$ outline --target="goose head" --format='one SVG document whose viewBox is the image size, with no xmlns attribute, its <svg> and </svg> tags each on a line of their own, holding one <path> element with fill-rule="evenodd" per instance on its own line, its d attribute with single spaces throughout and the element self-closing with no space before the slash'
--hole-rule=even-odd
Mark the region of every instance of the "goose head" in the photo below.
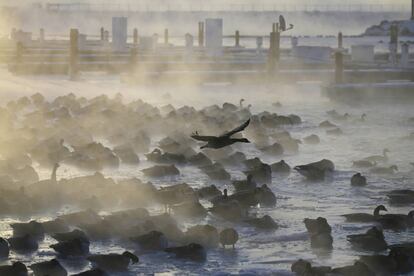
<svg viewBox="0 0 414 276">
<path fill-rule="evenodd" d="M 380 211 L 384 211 L 386 212 L 388 211 L 384 205 L 381 205 L 377 206 L 374 210 L 374 216 L 378 216 Z"/>
<path fill-rule="evenodd" d="M 122 253 L 122 255 L 129 258 L 132 262 L 134 264 L 139 262 L 139 258 L 135 255 L 128 251 L 126 251 Z"/>
</svg>

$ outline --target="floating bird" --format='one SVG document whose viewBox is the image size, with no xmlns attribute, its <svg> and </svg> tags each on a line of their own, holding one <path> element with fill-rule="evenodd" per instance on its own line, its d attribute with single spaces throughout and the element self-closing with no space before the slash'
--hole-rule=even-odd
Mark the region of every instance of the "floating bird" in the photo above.
<svg viewBox="0 0 414 276">
<path fill-rule="evenodd" d="M 387 153 L 390 152 L 386 147 L 383 151 L 383 155 L 375 155 L 367 157 L 362 160 L 364 160 L 372 162 L 384 162 L 388 161 L 388 157 Z"/>
<path fill-rule="evenodd" d="M 36 238 L 28 234 L 22 237 L 12 237 L 8 239 L 9 245 L 10 243 L 10 248 L 14 250 L 23 251 L 27 250 L 28 251 L 33 251 L 38 249 L 38 244 Z"/>
<path fill-rule="evenodd" d="M 33 220 L 27 223 L 13 223 L 10 225 L 13 230 L 13 235 L 17 237 L 27 235 L 27 234 L 37 238 L 43 238 L 45 233 L 44 229 L 41 223 Z"/>
<path fill-rule="evenodd" d="M 189 259 L 195 261 L 204 261 L 206 258 L 206 252 L 203 246 L 199 244 L 195 243 L 191 243 L 189 244 L 184 246 L 167 248 L 163 251 L 170 253 L 174 253 L 175 254 L 177 258 L 182 258 Z"/>
<path fill-rule="evenodd" d="M 76 274 L 72 274 L 71 276 L 110 276 L 105 271 L 99 268 L 96 268 L 89 270 Z"/>
<path fill-rule="evenodd" d="M 69 241 L 76 239 L 78 239 L 89 242 L 89 239 L 86 234 L 82 231 L 78 229 L 74 229 L 74 230 L 70 232 L 58 233 L 51 235 L 54 239 L 60 242 L 64 242 Z"/>
<path fill-rule="evenodd" d="M 56 244 L 50 245 L 50 247 L 63 256 L 80 256 L 85 255 L 89 253 L 89 242 L 79 238 L 75 238 L 75 239 L 68 241 L 63 241 Z"/>
<path fill-rule="evenodd" d="M 152 231 L 150 232 L 140 236 L 130 238 L 130 240 L 139 245 L 141 250 L 162 250 L 168 247 L 168 241 L 167 239 L 163 233 L 158 231 Z"/>
<path fill-rule="evenodd" d="M 15 262 L 11 265 L 6 265 L 0 266 L 0 275 L 9 276 L 27 276 L 28 274 L 27 267 L 22 263 L 18 261 L 19 262 Z"/>
<path fill-rule="evenodd" d="M 386 242 L 382 231 L 375 227 L 371 227 L 365 234 L 347 235 L 347 240 L 353 245 L 364 250 L 375 251 L 379 251 L 386 250 L 387 248 L 387 244 Z"/>
<path fill-rule="evenodd" d="M 354 261 L 356 262 L 352 265 L 341 267 L 335 268 L 331 271 L 333 275 L 350 276 L 358 275 L 359 276 L 373 276 L 377 275 L 364 263 L 359 261 Z"/>
<path fill-rule="evenodd" d="M 299 261 L 294 262 L 291 266 L 291 271 L 295 273 L 296 275 L 301 276 L 319 276 L 328 275 L 331 271 L 331 267 L 326 266 L 314 267 L 311 264 L 311 263 L 302 259 L 297 260 Z"/>
<path fill-rule="evenodd" d="M 60 276 L 67 276 L 67 272 L 65 268 L 61 265 L 57 259 L 51 259 L 53 260 L 36 263 L 29 266 L 33 271 L 35 276 L 43 276 L 47 275 Z"/>
<path fill-rule="evenodd" d="M 238 142 L 249 143 L 251 142 L 248 139 L 244 138 L 231 138 L 231 136 L 237 133 L 242 131 L 249 125 L 250 121 L 250 119 L 238 127 L 234 129 L 219 136 L 202 136 L 197 133 L 199 132 L 195 132 L 191 137 L 196 140 L 206 142 L 208 143 L 200 147 L 200 149 L 208 148 L 217 149 L 225 147 L 233 144 Z"/>
<path fill-rule="evenodd" d="M 398 167 L 395 165 L 393 165 L 389 167 L 374 167 L 370 169 L 371 174 L 372 173 L 381 174 L 393 174 L 396 172 L 394 171 L 398 171 Z"/>
<path fill-rule="evenodd" d="M 100 254 L 92 255 L 87 258 L 89 261 L 98 267 L 104 270 L 113 271 L 122 271 L 127 270 L 128 267 L 130 263 L 134 264 L 139 262 L 139 258 L 135 255 L 128 251 L 126 251 L 121 254 L 112 253 L 108 254 Z"/>
<path fill-rule="evenodd" d="M 387 214 L 379 216 L 376 220 L 385 229 L 400 230 L 404 230 L 406 229 L 414 226 L 414 211 L 410 211 L 407 215 L 403 214 Z"/>
<path fill-rule="evenodd" d="M 9 246 L 6 240 L 0 237 L 0 259 L 5 258 L 7 258 L 9 254 Z"/>
<path fill-rule="evenodd" d="M 380 217 L 380 211 L 387 211 L 387 210 L 384 205 L 378 205 L 374 210 L 373 215 L 365 213 L 354 213 L 342 215 L 344 217 L 345 217 L 348 222 L 361 222 L 366 223 L 371 222 L 375 222 L 376 219 Z"/>
<path fill-rule="evenodd" d="M 366 168 L 368 168 L 376 166 L 377 164 L 376 162 L 372 162 L 367 160 L 356 160 L 358 161 L 353 161 L 353 167 Z"/>
<path fill-rule="evenodd" d="M 236 244 L 239 238 L 239 236 L 236 230 L 232 228 L 227 228 L 220 232 L 220 242 L 222 245 L 224 249 L 226 245 L 232 245 L 233 249 L 235 248 L 235 244 Z"/>
<path fill-rule="evenodd" d="M 363 186 L 367 185 L 366 178 L 366 177 L 361 175 L 361 173 L 356 173 L 358 174 L 353 175 L 351 179 L 351 185 L 354 186 Z"/>
<path fill-rule="evenodd" d="M 259 218 L 249 218 L 244 220 L 244 222 L 259 229 L 269 230 L 273 230 L 279 228 L 279 226 L 273 219 L 273 218 L 268 215 L 264 215 L 263 217 Z"/>
<path fill-rule="evenodd" d="M 306 165 L 302 165 L 294 167 L 294 169 L 307 178 L 311 180 L 319 180 L 325 178 L 326 175 L 333 172 L 335 168 L 334 164 L 331 160 L 324 159 L 317 162 L 310 163 Z"/>
</svg>

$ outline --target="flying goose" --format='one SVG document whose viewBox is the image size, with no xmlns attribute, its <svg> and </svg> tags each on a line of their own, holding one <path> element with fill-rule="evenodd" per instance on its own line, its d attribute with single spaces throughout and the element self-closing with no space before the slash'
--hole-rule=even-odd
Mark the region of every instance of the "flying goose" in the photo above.
<svg viewBox="0 0 414 276">
<path fill-rule="evenodd" d="M 233 144 L 238 142 L 249 143 L 251 142 L 248 139 L 244 138 L 231 138 L 231 136 L 237 133 L 242 131 L 249 125 L 250 121 L 250 119 L 249 118 L 246 122 L 232 130 L 225 133 L 219 136 L 203 136 L 199 135 L 197 131 L 192 135 L 190 136 L 194 139 L 200 141 L 206 142 L 208 143 L 200 147 L 200 149 L 208 148 L 217 149 L 225 147 Z"/>
</svg>

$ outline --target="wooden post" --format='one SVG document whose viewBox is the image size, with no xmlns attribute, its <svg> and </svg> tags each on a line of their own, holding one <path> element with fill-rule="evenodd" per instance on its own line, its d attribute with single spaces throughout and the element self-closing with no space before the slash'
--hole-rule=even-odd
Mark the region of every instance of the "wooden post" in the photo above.
<svg viewBox="0 0 414 276">
<path fill-rule="evenodd" d="M 414 0 L 412 0 L 411 15 L 411 20 L 414 20 Z"/>
<path fill-rule="evenodd" d="M 335 83 L 340 84 L 338 83 L 343 83 L 344 68 L 343 61 L 343 53 L 339 51 L 335 53 Z"/>
<path fill-rule="evenodd" d="M 238 30 L 236 30 L 235 35 L 235 47 L 240 47 L 240 42 L 239 44 L 240 40 L 240 35 Z"/>
<path fill-rule="evenodd" d="M 167 45 L 168 45 L 169 37 L 168 29 L 167 27 L 164 31 L 164 44 Z"/>
<path fill-rule="evenodd" d="M 133 73 L 135 72 L 136 67 L 138 60 L 138 50 L 136 45 L 133 45 L 132 49 L 131 47 L 131 51 L 130 68 L 130 72 Z"/>
<path fill-rule="evenodd" d="M 15 65 L 17 70 L 16 70 L 17 72 L 20 68 L 23 60 L 22 61 L 23 56 L 23 52 L 24 48 L 23 47 L 23 43 L 19 41 L 19 42 L 16 43 L 16 50 L 15 61 Z"/>
<path fill-rule="evenodd" d="M 79 34 L 78 29 L 71 29 L 70 32 L 70 43 L 69 62 L 69 74 L 71 79 L 75 79 L 77 77 L 78 73 L 78 55 L 79 57 L 78 48 L 78 38 Z"/>
<path fill-rule="evenodd" d="M 339 32 L 338 35 L 338 49 L 342 49 L 343 47 L 343 37 L 342 32 Z"/>
<path fill-rule="evenodd" d="M 133 33 L 133 44 L 136 45 L 138 44 L 138 29 L 136 28 L 134 28 Z"/>
<path fill-rule="evenodd" d="M 275 42 L 275 55 L 276 65 L 278 65 L 280 58 L 280 36 L 279 23 L 276 23 Z"/>
<path fill-rule="evenodd" d="M 100 30 L 100 40 L 103 41 L 104 41 L 104 33 L 105 31 L 103 27 L 101 27 Z"/>
<path fill-rule="evenodd" d="M 204 45 L 204 22 L 199 22 L 198 25 L 199 23 L 198 28 L 199 26 L 198 31 L 198 43 L 199 47 L 203 47 Z"/>
<path fill-rule="evenodd" d="M 45 33 L 43 28 L 40 28 L 39 33 L 39 40 L 40 42 L 44 42 L 45 38 Z"/>
<path fill-rule="evenodd" d="M 275 51 L 276 32 L 271 32 L 270 35 L 270 39 L 269 43 L 270 43 L 269 47 L 268 58 L 268 72 L 270 73 L 274 73 L 275 71 L 276 66 Z"/>
</svg>

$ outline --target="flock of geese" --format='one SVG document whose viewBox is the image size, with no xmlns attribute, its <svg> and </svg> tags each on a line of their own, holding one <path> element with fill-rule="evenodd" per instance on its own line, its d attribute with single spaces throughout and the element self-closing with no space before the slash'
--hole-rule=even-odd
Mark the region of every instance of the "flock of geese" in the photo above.
<svg viewBox="0 0 414 276">
<path fill-rule="evenodd" d="M 291 166 L 279 158 L 285 153 L 297 154 L 301 143 L 313 145 L 321 142 L 316 133 L 296 140 L 282 127 L 301 124 L 303 119 L 296 115 L 283 115 L 267 112 L 252 114 L 250 106 L 244 107 L 242 99 L 238 106 L 230 103 L 209 106 L 199 110 L 189 106 L 178 108 L 168 105 L 158 108 L 139 100 L 125 104 L 120 93 L 113 98 L 104 95 L 89 99 L 71 94 L 59 97 L 49 102 L 39 93 L 29 97 L 22 97 L 0 108 L 0 131 L 7 134 L 0 142 L 0 216 L 15 217 L 25 220 L 44 214 L 55 214 L 53 219 L 45 221 L 30 220 L 11 224 L 13 236 L 0 239 L 0 258 L 8 259 L 11 251 L 17 253 L 36 252 L 47 234 L 57 242 L 49 246 L 57 253 L 55 259 L 27 265 L 20 261 L 0 266 L 0 275 L 23 276 L 32 271 L 34 275 L 49 276 L 69 275 L 61 260 L 79 258 L 92 264 L 92 268 L 74 275 L 109 275 L 115 271 L 124 271 L 140 262 L 139 255 L 157 251 L 165 252 L 167 258 L 171 256 L 193 261 L 206 261 L 208 249 L 220 246 L 234 248 L 240 237 L 234 227 L 251 227 L 258 231 L 275 231 L 280 225 L 269 215 L 257 216 L 251 213 L 253 207 L 274 207 L 277 200 L 272 188 L 272 175 L 287 176 L 292 172 Z M 351 246 L 373 253 L 361 257 L 352 266 L 334 268 L 313 266 L 310 262 L 301 259 L 292 264 L 291 270 L 298 275 L 392 275 L 414 271 L 414 243 L 388 245 L 382 230 L 402 231 L 414 227 L 414 211 L 407 214 L 379 214 L 388 210 L 381 204 L 371 214 L 359 213 L 343 215 L 345 221 L 372 224 L 368 231 L 347 236 Z M 152 165 L 141 172 L 148 177 L 164 181 L 181 174 L 180 169 L 185 166 L 196 167 L 214 183 L 229 182 L 231 186 L 208 185 L 196 189 L 185 183 L 159 186 L 133 178 L 113 179 L 105 176 L 101 171 L 107 169 L 116 169 L 121 165 L 136 167 L 144 156 Z M 334 239 L 327 218 L 304 218 L 304 227 L 308 231 L 310 243 L 313 248 L 332 250 Z M 352 162 L 355 168 L 373 174 L 393 174 L 399 169 L 394 165 L 384 166 L 389 162 L 388 149 L 384 149 L 383 153 Z M 331 160 L 324 159 L 307 164 L 294 166 L 293 169 L 310 181 L 322 181 L 335 173 L 335 165 Z M 114 240 L 127 249 L 123 252 L 99 254 L 90 252 L 91 242 Z M 392 190 L 388 194 L 390 204 L 408 205 L 414 203 L 414 190 Z M 244 143 L 250 143 L 261 153 L 281 160 L 272 164 L 265 163 L 257 157 L 249 158 L 243 152 Z M 367 118 L 366 114 L 354 119 L 348 114 L 342 115 L 333 110 L 326 112 L 333 121 L 353 120 L 363 124 Z M 61 167 L 93 172 L 89 175 L 67 178 L 59 177 Z M 343 135 L 340 127 L 327 120 L 318 125 L 329 135 Z M 197 224 L 183 231 L 180 222 L 199 222 L 208 216 L 215 218 L 217 225 Z M 350 180 L 350 186 L 367 186 L 367 177 L 358 172 Z M 234 181 L 226 168 L 240 168 L 247 178 Z M 35 167 L 51 171 L 50 178 L 41 180 Z M 158 206 L 162 208 L 161 214 L 149 213 L 148 208 Z M 203 142 L 198 152 L 198 141 Z M 207 133 L 224 133 L 216 136 Z"/>
</svg>

